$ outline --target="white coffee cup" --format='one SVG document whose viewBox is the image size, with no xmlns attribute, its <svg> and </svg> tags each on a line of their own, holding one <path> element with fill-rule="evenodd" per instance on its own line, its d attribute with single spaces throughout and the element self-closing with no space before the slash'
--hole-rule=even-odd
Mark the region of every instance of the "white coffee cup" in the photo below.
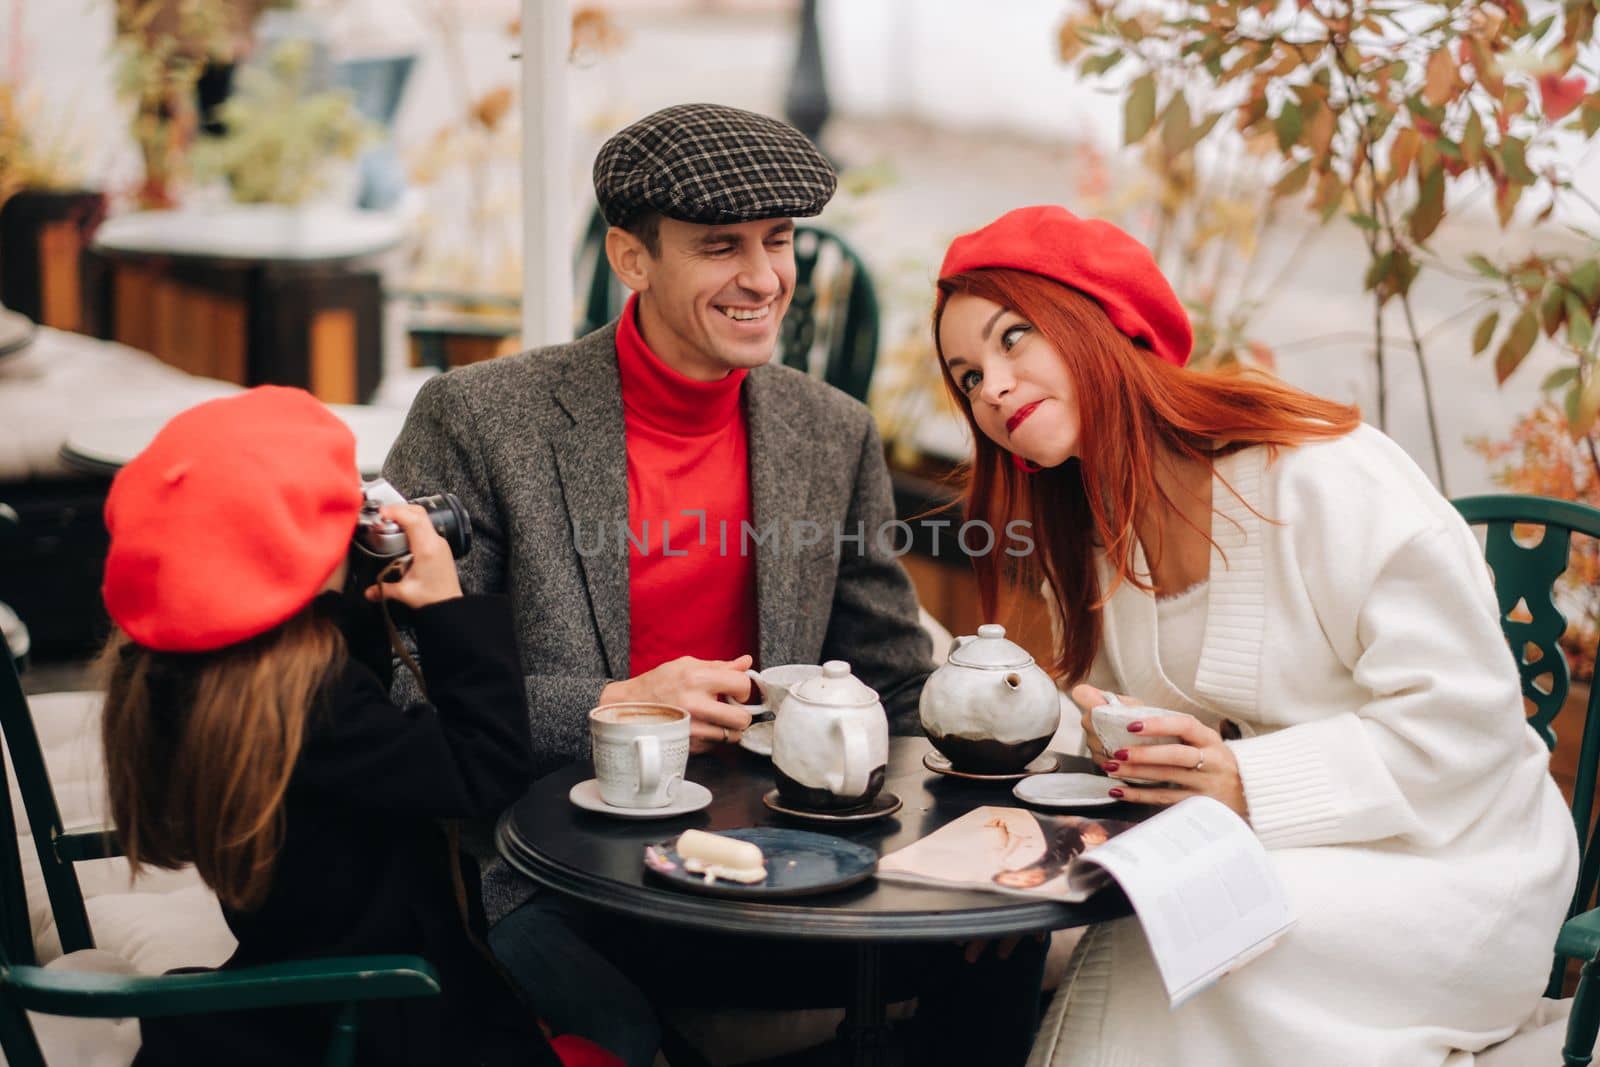
<svg viewBox="0 0 1600 1067">
<path fill-rule="evenodd" d="M 766 668 L 759 671 L 751 669 L 745 672 L 759 689 L 762 698 L 759 704 L 753 703 L 744 706 L 751 712 L 753 721 L 775 716 L 790 691 L 804 681 L 821 673 L 822 666 L 814 664 L 785 664 Z"/>
<path fill-rule="evenodd" d="M 1118 750 L 1142 745 L 1165 744 L 1183 744 L 1182 739 L 1172 735 L 1153 735 L 1142 732 L 1135 733 L 1128 730 L 1128 725 L 1136 721 L 1143 721 L 1162 716 L 1196 717 L 1183 711 L 1146 706 L 1131 706 L 1122 704 L 1114 695 L 1107 693 L 1108 702 L 1090 710 L 1091 723 L 1102 747 L 1110 758 Z M 1154 784 L 1148 779 L 1123 778 L 1131 784 Z"/>
<path fill-rule="evenodd" d="M 619 703 L 598 706 L 589 712 L 594 769 L 602 801 L 616 808 L 658 808 L 670 805 L 684 776 L 690 744 L 690 717 L 687 711 L 670 705 L 646 703 Z"/>
</svg>

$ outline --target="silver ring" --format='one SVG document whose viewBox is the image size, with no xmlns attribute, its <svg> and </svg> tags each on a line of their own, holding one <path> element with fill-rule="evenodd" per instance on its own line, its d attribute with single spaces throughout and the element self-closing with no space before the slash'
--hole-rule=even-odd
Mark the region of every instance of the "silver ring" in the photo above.
<svg viewBox="0 0 1600 1067">
<path fill-rule="evenodd" d="M 1197 772 L 1203 770 L 1205 759 L 1203 752 L 1199 753 L 1199 758 L 1197 762 L 1190 770 Z"/>
</svg>

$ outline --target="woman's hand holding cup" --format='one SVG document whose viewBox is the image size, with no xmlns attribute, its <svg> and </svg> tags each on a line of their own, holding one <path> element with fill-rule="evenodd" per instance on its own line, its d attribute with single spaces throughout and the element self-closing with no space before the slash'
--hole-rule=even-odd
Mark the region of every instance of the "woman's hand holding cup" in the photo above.
<svg viewBox="0 0 1600 1067">
<path fill-rule="evenodd" d="M 1125 724 L 1126 733 L 1163 738 L 1161 743 L 1133 744 L 1107 751 L 1093 713 L 1099 707 L 1133 703 L 1087 685 L 1074 686 L 1071 697 L 1083 711 L 1083 727 L 1090 751 L 1098 766 L 1113 778 L 1151 783 L 1137 786 L 1128 780 L 1110 790 L 1112 796 L 1132 802 L 1168 806 L 1194 795 L 1211 796 L 1245 818 L 1248 810 L 1237 761 L 1220 733 L 1193 716 L 1156 709 Z"/>
</svg>

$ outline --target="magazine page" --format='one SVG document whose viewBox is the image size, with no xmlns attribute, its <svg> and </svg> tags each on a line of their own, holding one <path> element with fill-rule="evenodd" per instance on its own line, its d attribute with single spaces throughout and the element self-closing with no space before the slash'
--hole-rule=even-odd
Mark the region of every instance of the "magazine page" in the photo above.
<svg viewBox="0 0 1600 1067">
<path fill-rule="evenodd" d="M 1224 805 L 1208 797 L 1191 797 L 1137 825 L 1135 831 L 1115 837 L 1084 858 L 1080 865 L 1101 868 L 1119 883 L 1138 915 L 1173 1008 L 1225 974 L 1268 950 L 1295 921 L 1288 900 L 1262 845 L 1246 822 Z"/>
<path fill-rule="evenodd" d="M 1039 813 L 1016 807 L 980 806 L 916 842 L 881 858 L 877 875 L 887 880 L 948 887 L 971 888 L 1072 902 L 1084 900 L 1108 880 L 1101 869 L 1072 863 L 1079 856 L 1129 829 L 1133 824 L 1121 821 Z"/>
</svg>

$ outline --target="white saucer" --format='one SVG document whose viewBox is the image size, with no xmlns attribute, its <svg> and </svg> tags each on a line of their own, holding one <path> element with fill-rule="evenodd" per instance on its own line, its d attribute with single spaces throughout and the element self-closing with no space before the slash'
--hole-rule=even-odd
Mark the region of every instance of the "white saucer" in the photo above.
<svg viewBox="0 0 1600 1067">
<path fill-rule="evenodd" d="M 755 722 L 743 732 L 738 743 L 740 747 L 752 753 L 770 758 L 772 753 L 773 721 Z"/>
<path fill-rule="evenodd" d="M 709 806 L 713 795 L 705 786 L 686 780 L 680 782 L 673 802 L 666 806 L 653 808 L 629 808 L 612 806 L 602 799 L 596 779 L 589 779 L 574 786 L 569 793 L 569 799 L 575 806 L 598 813 L 621 818 L 650 820 L 667 818 L 699 811 Z"/>
<path fill-rule="evenodd" d="M 1027 803 L 1045 807 L 1064 807 L 1071 808 L 1107 805 L 1117 803 L 1118 799 L 1109 795 L 1109 790 L 1119 781 L 1108 777 L 1084 773 L 1048 773 L 1029 776 L 1017 782 L 1012 791 L 1017 798 Z"/>
</svg>

